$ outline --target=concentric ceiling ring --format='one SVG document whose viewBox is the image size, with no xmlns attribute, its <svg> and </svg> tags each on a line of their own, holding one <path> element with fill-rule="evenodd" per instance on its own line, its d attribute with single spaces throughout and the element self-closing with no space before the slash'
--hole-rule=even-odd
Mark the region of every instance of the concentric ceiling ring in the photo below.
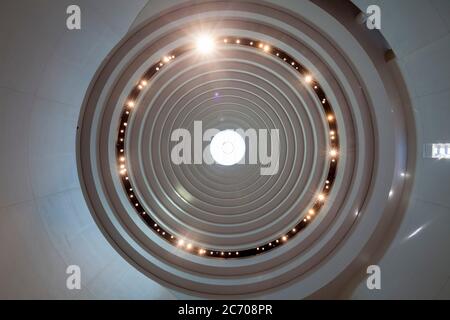
<svg viewBox="0 0 450 320">
<path fill-rule="evenodd" d="M 380 199 L 388 195 L 391 186 L 378 177 L 393 175 L 396 155 L 393 139 L 379 139 L 383 135 L 396 134 L 388 111 L 372 105 L 388 105 L 388 97 L 369 58 L 356 46 L 341 47 L 306 18 L 307 12 L 320 19 L 314 22 L 332 24 L 333 20 L 312 4 L 304 4 L 303 17 L 268 3 L 214 1 L 178 6 L 151 19 L 124 39 L 108 57 L 91 85 L 80 120 L 78 143 L 79 169 L 85 193 L 97 222 L 114 245 L 127 259 L 148 275 L 178 290 L 192 294 L 225 295 L 255 294 L 268 291 L 295 280 L 303 285 L 298 292 L 310 294 L 333 279 L 332 274 L 322 273 L 323 278 L 311 285 L 307 282 L 311 270 L 333 266 L 340 269 L 352 260 L 392 208 L 380 206 Z M 274 175 L 261 175 L 260 165 L 238 165 L 174 164 L 170 156 L 173 145 L 170 134 L 179 127 L 194 133 L 196 121 L 201 121 L 204 129 L 278 129 L 280 138 L 279 171 Z M 217 48 L 213 55 L 205 57 L 194 50 L 195 36 L 206 31 L 214 37 Z M 349 62 L 356 53 L 365 65 L 357 68 Z M 355 243 L 347 240 L 360 231 L 364 235 Z M 341 255 L 338 267 L 331 262 L 339 251 Z M 348 45 L 356 41 L 340 30 Z M 382 132 L 377 125 L 381 120 L 384 124 Z M 358 228 L 352 229 L 358 220 Z"/>
<path fill-rule="evenodd" d="M 164 56 L 162 60 L 157 61 L 142 75 L 141 79 L 130 92 L 123 107 L 118 128 L 116 148 L 117 166 L 120 173 L 123 187 L 131 204 L 137 213 L 156 234 L 176 247 L 182 248 L 188 252 L 208 257 L 231 258 L 239 258 L 251 256 L 269 251 L 280 246 L 293 237 L 310 223 L 324 205 L 325 199 L 331 190 L 336 176 L 337 160 L 337 150 L 339 150 L 339 137 L 334 113 L 320 84 L 312 78 L 310 72 L 290 55 L 261 41 L 255 39 L 226 36 L 218 40 L 213 38 L 211 42 L 220 42 L 223 47 L 231 46 L 248 47 L 252 49 L 260 50 L 266 54 L 274 57 L 299 74 L 299 86 L 302 82 L 314 92 L 318 100 L 317 104 L 321 104 L 325 118 L 328 123 L 328 132 L 331 157 L 328 161 L 328 170 L 323 181 L 321 190 L 310 208 L 306 208 L 306 212 L 298 214 L 299 217 L 293 228 L 284 232 L 276 238 L 255 247 L 244 249 L 219 249 L 191 243 L 191 239 L 178 235 L 187 233 L 182 230 L 178 233 L 171 231 L 161 223 L 153 216 L 153 212 L 139 200 L 140 196 L 136 195 L 136 188 L 127 170 L 127 159 L 134 157 L 126 148 L 127 134 L 130 120 L 147 86 L 158 86 L 152 81 L 158 72 L 163 72 L 169 64 L 195 48 L 187 46 L 175 49 Z M 147 150 L 139 154 L 157 153 L 158 145 L 164 145 L 163 141 L 157 140 L 156 147 L 152 146 L 151 150 Z M 220 97 L 226 101 L 226 96 L 215 91 L 214 98 Z M 148 177 L 153 177 L 153 173 L 158 176 L 154 169 L 152 173 L 143 176 Z M 223 52 L 223 48 L 218 47 L 217 51 Z M 164 193 L 165 197 L 170 198 L 170 194 Z M 160 123 L 167 124 L 167 118 Z M 180 196 L 186 201 L 187 190 L 184 197 Z M 154 199 L 153 195 L 148 195 L 149 199 Z M 164 132 L 163 128 L 154 131 Z M 169 154 L 168 149 L 161 153 Z M 149 108 L 158 108 L 151 104 Z M 165 159 L 166 163 L 170 163 L 170 159 Z M 258 207 L 259 214 L 263 211 Z M 158 122 L 158 116 L 153 121 Z M 229 199 L 235 201 L 234 197 Z M 172 189 L 176 191 L 172 184 Z"/>
</svg>

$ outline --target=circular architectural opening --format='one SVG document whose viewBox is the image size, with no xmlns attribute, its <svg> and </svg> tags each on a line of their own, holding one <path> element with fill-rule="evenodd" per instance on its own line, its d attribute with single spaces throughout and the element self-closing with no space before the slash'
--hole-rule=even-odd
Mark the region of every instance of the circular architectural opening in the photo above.
<svg viewBox="0 0 450 320">
<path fill-rule="evenodd" d="M 228 166 L 234 165 L 240 162 L 244 157 L 246 148 L 244 139 L 236 132 L 232 130 L 223 130 L 214 136 L 211 142 L 210 149 L 211 155 L 215 162 L 221 165 Z"/>
</svg>

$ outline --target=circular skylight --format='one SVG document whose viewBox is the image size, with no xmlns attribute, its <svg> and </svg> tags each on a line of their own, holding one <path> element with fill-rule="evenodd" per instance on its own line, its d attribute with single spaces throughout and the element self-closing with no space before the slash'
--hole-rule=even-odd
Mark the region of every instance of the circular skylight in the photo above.
<svg viewBox="0 0 450 320">
<path fill-rule="evenodd" d="M 212 157 L 216 163 L 226 166 L 230 166 L 236 164 L 241 161 L 245 154 L 246 147 L 245 142 L 241 135 L 236 132 L 232 130 L 223 130 L 216 134 L 213 138 L 210 145 L 210 150 Z"/>
</svg>

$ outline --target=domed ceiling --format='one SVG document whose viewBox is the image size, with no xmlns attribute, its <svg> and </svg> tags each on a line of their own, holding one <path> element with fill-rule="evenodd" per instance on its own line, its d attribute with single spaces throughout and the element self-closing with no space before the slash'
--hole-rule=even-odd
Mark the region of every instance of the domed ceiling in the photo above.
<svg viewBox="0 0 450 320">
<path fill-rule="evenodd" d="M 187 295 L 218 297 L 247 296 L 287 292 L 293 288 L 300 297 L 309 295 L 332 282 L 341 273 L 356 263 L 364 251 L 377 245 L 381 230 L 393 221 L 400 196 L 403 182 L 400 172 L 405 172 L 406 151 L 395 147 L 400 143 L 407 144 L 404 110 L 392 102 L 396 90 L 387 86 L 393 75 L 374 66 L 373 56 L 333 18 L 311 3 L 293 11 L 271 3 L 247 1 L 215 1 L 175 6 L 146 20 L 126 36 L 106 58 L 90 86 L 79 121 L 78 142 L 78 166 L 85 196 L 98 225 L 116 249 L 142 272 L 161 283 Z"/>
<path fill-rule="evenodd" d="M 0 299 L 138 299 L 215 298 L 297 299 L 334 298 L 365 299 L 450 298 L 450 221 L 449 102 L 450 96 L 450 2 L 442 0 L 389 1 L 267 0 L 224 1 L 156 0 L 35 1 L 9 0 L 1 2 L 0 19 L 0 185 Z M 368 29 L 365 19 L 369 5 L 380 7 L 380 29 Z M 78 4 L 81 15 L 80 30 L 67 28 L 68 8 Z M 374 264 L 381 273 L 381 289 L 375 290 L 366 284 Z M 74 269 L 81 270 L 80 286 L 74 289 L 66 284 Z"/>
</svg>

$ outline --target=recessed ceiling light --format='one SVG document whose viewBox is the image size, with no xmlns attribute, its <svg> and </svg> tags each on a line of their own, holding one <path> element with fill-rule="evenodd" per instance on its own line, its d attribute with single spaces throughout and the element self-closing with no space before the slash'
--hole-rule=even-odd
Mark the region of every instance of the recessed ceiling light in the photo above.
<svg viewBox="0 0 450 320">
<path fill-rule="evenodd" d="M 215 47 L 215 42 L 213 37 L 207 34 L 203 34 L 199 36 L 198 36 L 196 40 L 196 48 L 198 52 L 204 55 L 209 54 L 213 52 Z"/>
</svg>

